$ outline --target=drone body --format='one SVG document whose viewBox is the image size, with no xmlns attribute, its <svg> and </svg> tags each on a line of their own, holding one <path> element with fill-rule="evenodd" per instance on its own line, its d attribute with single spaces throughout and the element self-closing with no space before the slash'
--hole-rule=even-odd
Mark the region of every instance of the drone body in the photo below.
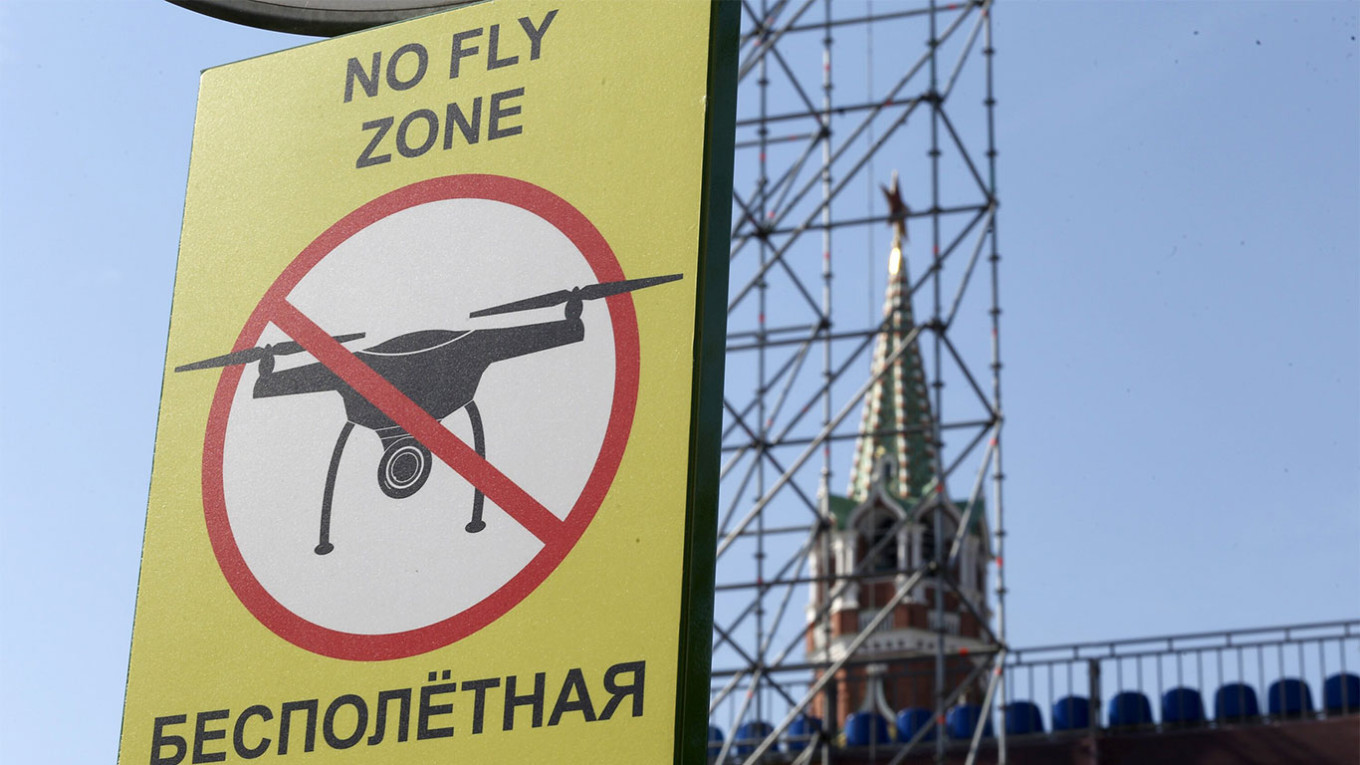
<svg viewBox="0 0 1360 765">
<path fill-rule="evenodd" d="M 584 326 L 579 317 L 558 321 L 514 327 L 472 330 L 425 330 L 404 334 L 353 354 L 434 418 L 441 420 L 472 402 L 483 373 L 493 363 L 581 341 L 584 337 Z M 253 391 L 255 399 L 335 390 L 343 398 L 348 421 L 379 432 L 396 424 L 321 363 L 314 363 L 274 372 L 271 356 L 260 361 L 260 374 Z"/>
<path fill-rule="evenodd" d="M 436 420 L 442 420 L 460 409 L 465 410 L 472 426 L 475 453 L 486 458 L 484 430 L 474 398 L 483 375 L 491 364 L 583 341 L 586 329 L 581 319 L 582 301 L 603 298 L 680 279 L 681 273 L 663 276 L 606 283 L 550 293 L 471 313 L 470 318 L 565 305 L 564 319 L 511 327 L 465 330 L 429 329 L 403 334 L 352 354 Z M 317 555 L 325 555 L 335 548 L 328 538 L 336 479 L 347 439 L 356 425 L 376 432 L 384 448 L 377 467 L 377 481 L 384 494 L 397 500 L 411 496 L 423 486 L 434 464 L 430 450 L 320 361 L 284 370 L 274 371 L 274 357 L 306 350 L 299 344 L 292 341 L 239 351 L 175 368 L 177 372 L 259 362 L 259 375 L 252 390 L 255 399 L 336 391 L 345 405 L 346 417 L 333 451 L 323 494 Z M 482 530 L 483 492 L 474 486 L 472 515 L 464 530 L 472 534 Z M 363 338 L 362 332 L 334 337 L 342 343 Z"/>
</svg>

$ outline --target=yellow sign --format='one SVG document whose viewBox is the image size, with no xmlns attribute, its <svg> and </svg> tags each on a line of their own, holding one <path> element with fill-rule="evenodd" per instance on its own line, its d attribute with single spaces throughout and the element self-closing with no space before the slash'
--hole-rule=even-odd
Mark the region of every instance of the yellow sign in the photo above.
<svg viewBox="0 0 1360 765">
<path fill-rule="evenodd" d="M 704 758 L 712 562 L 735 43 L 733 2 L 572 3 L 506 0 L 486 3 L 206 71 L 202 77 L 149 505 L 120 753 L 124 765 L 259 761 L 406 763 L 658 762 Z"/>
</svg>

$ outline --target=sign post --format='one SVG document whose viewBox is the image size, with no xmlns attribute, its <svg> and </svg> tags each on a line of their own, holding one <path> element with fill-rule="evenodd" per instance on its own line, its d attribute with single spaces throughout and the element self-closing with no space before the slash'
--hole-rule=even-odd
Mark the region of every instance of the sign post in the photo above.
<svg viewBox="0 0 1360 765">
<path fill-rule="evenodd" d="M 736 3 L 569 3 L 501 0 L 462 8 L 206 71 L 201 81 L 119 756 L 124 765 L 246 761 L 404 762 L 703 761 L 705 754 L 735 68 Z"/>
</svg>

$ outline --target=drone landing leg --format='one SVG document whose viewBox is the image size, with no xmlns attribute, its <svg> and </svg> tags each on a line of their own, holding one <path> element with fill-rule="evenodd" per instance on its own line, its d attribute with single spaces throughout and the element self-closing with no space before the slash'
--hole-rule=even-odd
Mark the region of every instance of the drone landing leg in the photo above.
<svg viewBox="0 0 1360 765">
<path fill-rule="evenodd" d="M 355 423 L 347 421 L 341 430 L 335 446 L 329 467 L 324 491 L 320 521 L 319 542 L 315 549 L 316 555 L 325 555 L 331 552 L 334 548 L 329 539 L 332 504 L 336 478 L 344 447 Z"/>
<path fill-rule="evenodd" d="M 469 402 L 465 407 L 473 430 L 474 448 L 479 457 L 485 458 L 485 447 L 483 426 L 479 411 L 474 402 Z M 485 497 L 481 490 L 474 486 L 474 497 L 471 521 L 465 526 L 465 530 L 470 533 L 475 533 L 484 529 L 486 525 L 482 518 L 484 501 Z"/>
</svg>

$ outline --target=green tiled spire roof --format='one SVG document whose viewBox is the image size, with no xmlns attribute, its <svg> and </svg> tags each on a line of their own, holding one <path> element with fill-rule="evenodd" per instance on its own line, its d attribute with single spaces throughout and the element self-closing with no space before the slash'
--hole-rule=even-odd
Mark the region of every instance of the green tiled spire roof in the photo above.
<svg viewBox="0 0 1360 765">
<path fill-rule="evenodd" d="M 892 188 L 884 188 L 893 221 L 893 236 L 889 259 L 889 272 L 884 308 L 886 331 L 878 337 L 873 357 L 871 373 L 876 379 L 864 402 L 860 434 L 857 440 L 847 497 L 855 503 L 863 502 L 869 496 L 875 467 L 883 455 L 892 456 L 897 468 L 887 481 L 888 492 L 907 503 L 914 503 L 930 490 L 935 479 L 935 450 L 932 444 L 933 421 L 918 342 L 906 340 L 915 325 L 911 295 L 911 284 L 903 248 L 907 238 L 905 222 L 908 210 L 900 195 L 897 179 L 894 175 Z M 899 349 L 904 349 L 892 363 L 887 362 Z"/>
</svg>

